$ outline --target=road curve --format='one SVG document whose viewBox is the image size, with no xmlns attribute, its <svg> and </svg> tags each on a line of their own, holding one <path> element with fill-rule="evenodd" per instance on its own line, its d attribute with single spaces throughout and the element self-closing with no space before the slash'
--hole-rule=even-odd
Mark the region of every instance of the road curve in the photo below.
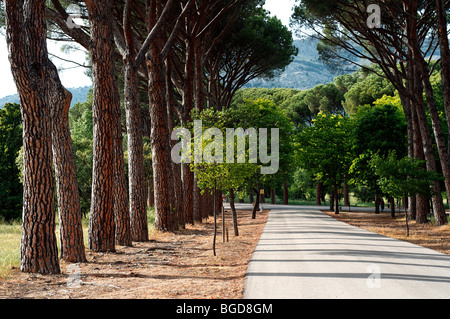
<svg viewBox="0 0 450 319">
<path fill-rule="evenodd" d="M 244 299 L 420 299 L 429 299 L 450 298 L 450 256 L 406 242 L 389 238 L 340 222 L 313 208 L 294 206 L 278 206 L 264 205 L 264 209 L 271 209 L 267 223 L 249 264 L 246 275 L 244 294 Z"/>
</svg>

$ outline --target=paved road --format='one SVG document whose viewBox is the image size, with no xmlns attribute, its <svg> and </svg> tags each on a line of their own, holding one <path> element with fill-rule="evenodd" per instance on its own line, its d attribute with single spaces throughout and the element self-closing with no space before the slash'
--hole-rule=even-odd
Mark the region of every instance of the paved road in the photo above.
<svg viewBox="0 0 450 319">
<path fill-rule="evenodd" d="M 450 257 L 419 246 L 385 237 L 338 221 L 310 207 L 280 206 L 263 205 L 265 209 L 272 209 L 260 240 L 253 254 L 247 271 L 244 295 L 246 299 L 352 299 L 393 298 L 397 299 L 422 298 L 450 298 Z"/>
</svg>

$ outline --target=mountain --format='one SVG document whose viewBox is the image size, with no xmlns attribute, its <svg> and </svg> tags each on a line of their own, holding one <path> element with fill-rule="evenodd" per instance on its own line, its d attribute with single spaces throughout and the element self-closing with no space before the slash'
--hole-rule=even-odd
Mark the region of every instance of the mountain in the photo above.
<svg viewBox="0 0 450 319">
<path fill-rule="evenodd" d="M 71 92 L 73 96 L 71 106 L 75 105 L 75 104 L 80 102 L 81 103 L 86 101 L 86 97 L 91 87 L 87 86 L 86 87 L 70 88 L 67 90 Z M 19 97 L 16 93 L 15 95 L 11 95 L 0 98 L 0 109 L 4 104 L 9 103 L 19 103 Z"/>
<path fill-rule="evenodd" d="M 245 87 L 248 88 L 289 88 L 301 90 L 310 89 L 320 84 L 325 84 L 333 81 L 334 78 L 343 73 L 331 73 L 328 69 L 319 59 L 319 55 L 317 51 L 317 46 L 318 40 L 314 39 L 303 39 L 294 41 L 295 46 L 299 49 L 299 53 L 294 60 L 285 70 L 280 76 L 271 80 L 255 79 L 249 82 Z"/>
</svg>

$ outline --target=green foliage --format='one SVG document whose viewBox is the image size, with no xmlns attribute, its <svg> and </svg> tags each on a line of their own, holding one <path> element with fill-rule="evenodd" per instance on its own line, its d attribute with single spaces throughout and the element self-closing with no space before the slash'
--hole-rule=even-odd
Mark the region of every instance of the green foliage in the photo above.
<svg viewBox="0 0 450 319">
<path fill-rule="evenodd" d="M 330 115 L 320 112 L 315 120 L 313 126 L 303 130 L 299 137 L 297 152 L 297 159 L 300 167 L 310 170 L 314 174 L 316 178 L 324 183 L 333 187 L 337 187 L 342 184 L 350 166 L 352 160 L 351 145 L 351 124 L 348 118 L 337 115 Z"/>
<path fill-rule="evenodd" d="M 344 100 L 342 104 L 345 110 L 349 114 L 354 114 L 358 112 L 358 108 L 365 105 L 371 105 L 377 100 L 386 95 L 391 96 L 395 95 L 395 90 L 392 84 L 388 80 L 368 71 L 360 70 L 351 75 L 354 77 L 353 85 L 347 87 L 347 91 L 344 96 Z M 342 85 L 345 80 L 344 81 L 338 80 L 338 82 Z"/>
<path fill-rule="evenodd" d="M 220 189 L 225 193 L 229 193 L 229 189 L 240 190 L 237 193 L 241 199 L 245 194 L 246 184 L 256 173 L 259 167 L 259 164 L 252 164 L 248 162 L 248 141 L 246 141 L 246 159 L 245 163 L 227 163 L 224 158 L 225 155 L 221 157 L 219 161 L 210 163 L 205 162 L 199 163 L 195 163 L 193 158 L 191 168 L 196 175 L 198 187 L 204 192 L 208 189 L 211 193 L 216 189 Z M 203 129 L 202 133 L 211 128 L 217 128 L 222 136 L 226 136 L 226 130 L 228 122 L 232 113 L 230 109 L 221 112 L 211 109 L 206 109 L 200 114 L 197 113 L 192 117 L 196 120 L 202 120 Z M 210 149 L 214 148 L 214 152 L 211 152 L 212 155 L 220 155 L 215 152 L 226 153 L 226 141 L 223 137 L 222 141 L 215 136 L 210 139 L 203 137 L 201 147 L 203 153 Z M 235 138 L 234 145 L 236 150 L 237 143 Z M 234 156 L 235 161 L 237 162 L 236 156 Z"/>
<path fill-rule="evenodd" d="M 306 91 L 303 97 L 303 102 L 308 106 L 311 113 L 315 115 L 320 112 L 337 114 L 342 112 L 342 102 L 344 98 L 342 93 L 337 89 L 336 85 L 332 83 L 327 84 L 319 85 L 310 90 Z"/>
<path fill-rule="evenodd" d="M 88 94 L 86 102 L 74 104 L 69 113 L 69 123 L 71 131 L 73 144 L 74 155 L 80 198 L 80 203 L 81 209 L 84 214 L 88 213 L 90 209 L 92 183 L 93 155 L 93 129 L 92 106 L 92 91 Z"/>
<path fill-rule="evenodd" d="M 399 110 L 397 106 L 390 104 L 385 104 L 381 101 L 377 101 L 375 107 L 367 106 L 361 107 L 358 113 L 354 116 L 353 137 L 353 149 L 356 154 L 362 154 L 367 152 L 378 153 L 382 156 L 386 156 L 391 151 L 395 151 L 401 157 L 406 156 L 407 150 L 406 142 L 407 138 L 406 120 L 404 114 Z"/>
<path fill-rule="evenodd" d="M 371 161 L 371 165 L 378 176 L 379 176 L 378 183 L 383 192 L 388 194 L 395 198 L 401 198 L 407 196 L 414 196 L 417 194 L 421 194 L 429 198 L 433 195 L 432 186 L 435 181 L 442 181 L 442 176 L 435 172 L 430 172 L 423 168 L 424 162 L 419 160 L 407 157 L 399 159 L 398 160 L 396 152 L 390 152 L 386 158 L 376 155 L 374 157 Z"/>
<path fill-rule="evenodd" d="M 235 32 L 230 32 L 229 47 L 228 54 L 233 57 L 237 58 L 231 61 L 227 61 L 235 65 L 239 65 L 239 60 L 246 61 L 245 71 L 250 74 L 255 73 L 258 77 L 267 78 L 272 78 L 284 70 L 286 66 L 290 64 L 298 53 L 298 49 L 294 46 L 292 34 L 287 27 L 283 25 L 281 21 L 275 17 L 270 17 L 264 9 L 260 8 L 256 8 L 247 16 L 243 16 L 237 21 L 233 25 Z"/>
<path fill-rule="evenodd" d="M 398 107 L 391 104 L 384 104 L 394 99 L 386 97 L 374 103 L 376 107 L 367 106 L 361 107 L 358 112 L 353 118 L 354 123 L 352 133 L 352 148 L 355 157 L 349 170 L 350 182 L 364 187 L 366 191 L 372 194 L 372 196 L 381 195 L 382 191 L 377 182 L 379 178 L 371 164 L 371 160 L 375 154 L 384 158 L 393 151 L 400 157 L 406 156 L 407 152 L 406 120 Z"/>
<path fill-rule="evenodd" d="M 298 168 L 293 175 L 293 180 L 291 185 L 289 189 L 289 194 L 291 198 L 295 199 L 314 200 L 316 195 L 316 180 L 313 175 L 310 171 L 302 168 Z"/>
<path fill-rule="evenodd" d="M 292 155 L 293 151 L 292 140 L 293 128 L 291 123 L 282 110 L 269 100 L 259 99 L 255 101 L 247 100 L 244 103 L 223 111 L 216 111 L 212 109 L 206 109 L 200 114 L 194 112 L 193 119 L 202 121 L 203 131 L 209 128 L 218 128 L 225 139 L 221 141 L 215 138 L 210 140 L 203 140 L 203 152 L 216 146 L 216 150 L 223 151 L 224 157 L 226 153 L 226 129 L 230 128 L 247 130 L 253 127 L 257 132 L 259 128 L 267 128 L 269 132 L 273 128 L 278 128 L 280 132 L 279 148 L 280 156 L 280 164 L 278 173 L 271 175 L 260 175 L 260 168 L 264 165 L 260 162 L 249 164 L 249 139 L 245 138 L 245 163 L 238 163 L 238 153 L 233 154 L 235 163 L 227 163 L 226 159 L 223 163 L 204 163 L 192 164 L 192 168 L 197 174 L 199 186 L 202 190 L 220 188 L 224 190 L 234 189 L 242 197 L 249 188 L 254 186 L 258 183 L 274 183 L 290 172 L 292 165 Z M 237 148 L 238 138 L 234 138 L 235 151 Z M 268 153 L 272 152 L 268 143 Z"/>
<path fill-rule="evenodd" d="M 361 202 L 364 203 L 372 202 L 374 200 L 373 191 L 369 188 L 362 185 L 359 185 L 353 189 L 354 196 Z"/>
<path fill-rule="evenodd" d="M 20 171 L 16 159 L 22 146 L 22 130 L 20 105 L 16 104 L 5 104 L 2 110 L 0 108 L 0 218 L 9 221 L 20 218 L 22 212 L 23 190 L 20 178 Z"/>
</svg>

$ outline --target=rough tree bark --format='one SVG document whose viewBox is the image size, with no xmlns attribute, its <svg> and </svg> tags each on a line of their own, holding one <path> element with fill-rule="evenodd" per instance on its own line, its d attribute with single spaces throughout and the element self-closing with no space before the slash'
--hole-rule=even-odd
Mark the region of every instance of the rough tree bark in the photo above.
<svg viewBox="0 0 450 319">
<path fill-rule="evenodd" d="M 77 263 L 86 261 L 85 247 L 83 238 L 82 217 L 76 173 L 72 143 L 69 125 L 69 111 L 73 95 L 62 86 L 57 70 L 53 64 L 49 59 L 48 63 L 49 71 L 49 89 L 48 91 L 51 111 L 53 158 L 58 204 L 60 239 L 61 244 L 60 253 L 61 259 L 70 262 Z"/>
<path fill-rule="evenodd" d="M 161 47 L 154 43 L 148 55 L 149 81 L 149 98 L 151 102 L 150 109 L 150 113 L 152 120 L 151 138 L 152 144 L 152 154 L 154 181 L 155 197 L 155 212 L 156 216 L 155 221 L 157 229 L 161 231 L 170 231 L 174 230 L 172 226 L 173 225 L 172 218 L 173 213 L 171 205 L 170 189 L 173 190 L 171 176 L 171 144 L 169 131 L 165 98 L 165 85 L 164 66 L 160 55 Z"/>
<path fill-rule="evenodd" d="M 114 170 L 114 211 L 115 233 L 115 238 L 116 244 L 124 246 L 132 246 L 132 236 L 130 222 L 130 211 L 126 177 L 125 172 L 125 168 L 123 148 L 122 121 L 119 96 L 116 94 L 116 102 L 111 107 L 116 108 L 112 111 L 115 113 L 114 121 L 115 120 L 113 141 L 114 145 L 114 160 L 113 164 Z M 144 189 L 142 188 L 141 192 L 143 193 Z"/>
<path fill-rule="evenodd" d="M 260 210 L 259 205 L 260 203 L 259 198 L 259 193 L 258 189 L 254 188 L 250 191 L 253 191 L 255 194 L 255 198 L 256 198 L 255 202 L 253 206 L 252 213 L 252 219 L 256 219 L 256 212 Z"/>
<path fill-rule="evenodd" d="M 92 251 L 99 252 L 115 251 L 114 198 L 114 176 L 113 172 L 114 146 L 113 140 L 115 120 L 114 110 L 111 106 L 116 102 L 115 96 L 118 90 L 113 79 L 115 75 L 114 54 L 114 47 L 110 17 L 111 1 L 104 1 L 100 4 L 91 0 L 85 2 L 89 15 L 89 19 L 91 26 L 91 42 L 90 51 L 92 59 L 93 87 L 93 124 L 94 128 L 93 159 L 92 191 L 90 221 L 89 226 L 89 247 Z"/>
<path fill-rule="evenodd" d="M 436 0 L 438 28 L 438 37 L 440 50 L 441 64 L 441 73 L 444 105 L 446 112 L 448 131 L 448 141 L 450 141 L 450 54 L 447 21 L 447 17 L 445 7 L 445 0 Z"/>
<path fill-rule="evenodd" d="M 418 23 L 417 19 L 418 3 L 412 0 L 407 8 L 408 15 L 407 21 L 408 43 L 412 51 L 412 55 L 413 61 L 410 62 L 414 75 L 416 92 L 421 92 L 425 91 L 425 94 L 431 119 L 433 131 L 445 181 L 445 187 L 448 195 L 450 195 L 450 177 L 449 156 L 447 150 L 433 91 L 430 81 L 430 76 L 428 66 L 423 55 L 418 39 Z M 430 171 L 436 171 L 436 163 L 434 159 L 434 152 L 430 144 L 431 140 L 431 135 L 428 128 L 428 123 L 425 127 L 425 112 L 421 110 L 423 97 L 422 99 L 421 93 L 417 98 L 416 106 L 418 107 L 418 118 L 422 136 L 422 140 L 427 168 Z M 435 194 L 432 198 L 433 210 L 438 227 L 447 223 L 441 192 L 440 183 L 436 181 L 433 188 Z"/>
<path fill-rule="evenodd" d="M 233 226 L 234 230 L 234 234 L 235 236 L 239 236 L 238 226 L 237 219 L 237 214 L 235 206 L 235 197 L 234 190 L 232 189 L 229 190 L 230 198 L 230 206 L 232 213 Z"/>
<path fill-rule="evenodd" d="M 21 271 L 26 272 L 48 274 L 54 274 L 60 272 L 55 231 L 55 209 L 52 166 L 52 142 L 50 105 L 46 93 L 46 80 L 49 76 L 47 63 L 48 57 L 46 42 L 45 0 L 5 0 L 6 36 L 12 72 L 20 97 L 23 126 L 23 147 L 24 157 L 22 234 L 21 245 Z"/>
<path fill-rule="evenodd" d="M 132 240 L 140 242 L 148 241 L 148 224 L 145 201 L 144 177 L 145 179 L 144 168 L 143 141 L 142 123 L 138 86 L 138 76 L 137 71 L 131 63 L 124 64 L 124 71 L 125 83 L 124 96 L 126 115 L 127 134 L 128 138 L 127 144 L 128 150 L 128 173 L 130 213 Z"/>
<path fill-rule="evenodd" d="M 323 184 L 319 182 L 316 185 L 316 205 L 321 205 L 321 199 Z"/>
<path fill-rule="evenodd" d="M 286 181 L 284 182 L 283 183 L 283 203 L 284 205 L 288 205 L 289 204 L 288 193 L 288 185 Z"/>
</svg>

